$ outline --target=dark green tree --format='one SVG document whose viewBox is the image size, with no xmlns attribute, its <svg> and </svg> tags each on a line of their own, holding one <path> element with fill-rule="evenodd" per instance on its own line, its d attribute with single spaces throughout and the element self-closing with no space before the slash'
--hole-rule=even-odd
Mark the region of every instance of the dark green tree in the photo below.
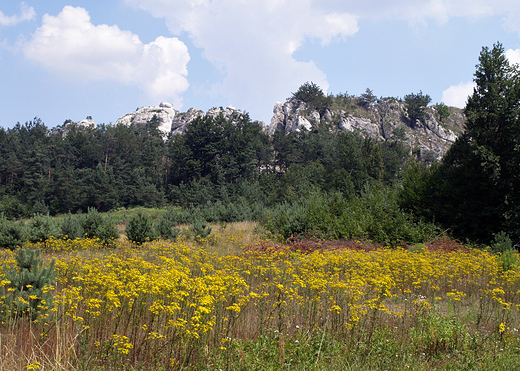
<svg viewBox="0 0 520 371">
<path fill-rule="evenodd" d="M 407 105 L 406 109 L 410 119 L 413 126 L 417 120 L 421 120 L 425 115 L 424 108 L 431 102 L 431 98 L 428 94 L 424 95 L 421 90 L 418 94 L 412 93 L 405 96 L 404 100 Z"/>
<path fill-rule="evenodd" d="M 480 54 L 474 80 L 476 84 L 473 94 L 469 98 L 464 111 L 467 118 L 465 131 L 452 146 L 439 166 L 434 166 L 429 170 L 415 171 L 409 182 L 404 187 L 416 188 L 415 196 L 408 190 L 406 199 L 411 200 L 407 208 L 443 224 L 452 229 L 455 235 L 488 244 L 496 234 L 504 230 L 516 243 L 520 238 L 520 151 L 520 72 L 517 65 L 511 66 L 505 56 L 503 45 L 498 43 L 491 49 L 484 47 Z M 425 174 L 427 181 L 413 182 L 414 177 L 421 172 Z"/>
<path fill-rule="evenodd" d="M 300 100 L 304 102 L 313 109 L 317 110 L 321 115 L 328 109 L 332 103 L 332 97 L 325 95 L 322 89 L 318 85 L 313 82 L 307 82 L 302 85 L 299 88 L 295 93 L 292 93 L 292 99 Z"/>
<path fill-rule="evenodd" d="M 152 218 L 140 211 L 138 214 L 130 218 L 126 226 L 126 235 L 129 241 L 133 242 L 139 245 L 145 242 L 154 240 L 157 238 L 157 234 L 153 226 Z"/>
<path fill-rule="evenodd" d="M 450 115 L 449 107 L 444 103 L 442 102 L 435 105 L 435 108 L 439 116 L 440 121 L 445 121 L 443 120 L 447 119 Z"/>
<path fill-rule="evenodd" d="M 377 101 L 377 97 L 374 95 L 372 90 L 368 88 L 367 88 L 365 92 L 366 93 L 361 94 L 358 104 L 359 105 L 365 108 L 367 108 L 372 105 Z"/>
<path fill-rule="evenodd" d="M 517 65 L 511 66 L 506 58 L 503 46 L 498 43 L 492 49 L 483 48 L 479 58 L 474 80 L 476 84 L 473 95 L 469 97 L 465 110 L 466 118 L 466 130 L 449 151 L 445 159 L 445 166 L 453 185 L 457 188 L 460 208 L 455 222 L 462 233 L 488 241 L 494 234 L 504 230 L 516 239 L 520 238 L 520 154 L 518 150 L 520 146 L 520 72 Z"/>
</svg>

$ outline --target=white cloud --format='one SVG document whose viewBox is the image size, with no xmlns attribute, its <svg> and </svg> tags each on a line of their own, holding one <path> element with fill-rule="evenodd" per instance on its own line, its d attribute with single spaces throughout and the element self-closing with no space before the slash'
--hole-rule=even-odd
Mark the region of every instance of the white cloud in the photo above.
<svg viewBox="0 0 520 371">
<path fill-rule="evenodd" d="M 520 64 L 520 49 L 512 50 L 514 49 L 510 49 L 505 52 L 506 57 L 512 65 L 513 64 Z"/>
<path fill-rule="evenodd" d="M 298 62 L 293 55 L 307 40 L 318 40 L 323 45 L 354 35 L 358 30 L 358 19 L 382 19 L 404 20 L 411 24 L 426 25 L 431 21 L 443 24 L 455 17 L 474 19 L 491 16 L 503 16 L 504 26 L 520 32 L 520 2 L 516 0 L 406 0 L 393 1 L 383 0 L 258 0 L 254 1 L 234 0 L 124 0 L 126 4 L 146 10 L 156 17 L 164 19 L 171 32 L 177 35 L 186 32 L 197 47 L 203 48 L 205 57 L 222 71 L 225 77 L 219 88 L 221 94 L 228 97 L 230 103 L 250 111 L 253 117 L 264 116 L 271 109 L 274 101 L 283 99 L 305 81 L 313 81 L 326 89 L 328 85 L 326 74 L 312 62 Z"/>
<path fill-rule="evenodd" d="M 150 97 L 157 100 L 170 100 L 177 104 L 181 103 L 180 94 L 188 88 L 187 73 L 187 64 L 190 59 L 186 45 L 176 38 L 159 37 L 153 42 L 144 45 L 137 36 L 128 31 L 122 31 L 116 26 L 100 25 L 96 26 L 91 23 L 89 14 L 84 8 L 65 6 L 57 16 L 43 15 L 42 26 L 37 29 L 30 40 L 22 46 L 25 57 L 38 63 L 62 77 L 74 81 L 101 80 L 112 80 L 138 86 Z"/>
<path fill-rule="evenodd" d="M 520 10 L 520 3 L 515 0 L 496 0 L 492 2 L 488 0 L 401 0 L 397 1 L 377 0 L 354 1 L 326 0 L 321 0 L 320 5 L 325 8 L 332 9 L 338 9 L 349 12 L 361 18 L 374 19 L 390 18 L 393 19 L 403 19 L 413 23 L 427 23 L 428 20 L 433 20 L 440 23 L 444 23 L 453 17 L 465 17 L 475 19 L 488 16 L 517 14 Z"/>
<path fill-rule="evenodd" d="M 250 112 L 253 118 L 267 118 L 275 102 L 284 99 L 306 81 L 312 81 L 321 86 L 325 91 L 328 87 L 326 76 L 312 61 L 302 62 L 294 59 L 293 54 L 307 39 L 315 39 L 326 45 L 339 39 L 343 39 L 356 33 L 358 29 L 356 17 L 346 12 L 325 10 L 310 0 L 264 0 L 254 1 L 232 0 L 126 0 L 126 3 L 146 10 L 156 17 L 164 18 L 169 29 L 176 35 L 186 31 L 196 47 L 203 48 L 205 57 L 223 72 L 224 79 L 215 89 L 229 99 L 228 103 Z"/>
<path fill-rule="evenodd" d="M 461 83 L 458 85 L 452 85 L 447 89 L 443 91 L 442 96 L 442 101 L 449 106 L 452 106 L 460 108 L 464 108 L 466 104 L 468 97 L 473 94 L 473 90 L 476 85 L 472 82 L 465 83 Z"/>
<path fill-rule="evenodd" d="M 28 6 L 25 2 L 22 2 L 20 6 L 21 10 L 21 15 L 15 15 L 9 16 L 5 15 L 1 10 L 0 13 L 0 26 L 12 26 L 24 21 L 32 20 L 36 17 L 36 13 L 33 7 Z"/>
</svg>

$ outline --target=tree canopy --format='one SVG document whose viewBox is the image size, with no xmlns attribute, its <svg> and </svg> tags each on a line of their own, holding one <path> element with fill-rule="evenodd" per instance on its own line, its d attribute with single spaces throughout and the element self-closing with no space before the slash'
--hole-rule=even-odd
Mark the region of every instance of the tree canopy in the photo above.
<svg viewBox="0 0 520 371">
<path fill-rule="evenodd" d="M 428 94 L 424 95 L 421 90 L 418 94 L 412 93 L 405 96 L 404 100 L 407 105 L 407 112 L 412 123 L 415 123 L 415 121 L 424 117 L 425 113 L 424 108 L 431 102 L 431 98 Z"/>
<path fill-rule="evenodd" d="M 520 240 L 520 72 L 517 65 L 510 65 L 505 55 L 503 46 L 497 42 L 492 49 L 485 47 L 481 51 L 474 79 L 476 86 L 473 93 L 469 98 L 464 111 L 467 118 L 465 131 L 455 142 L 445 156 L 443 163 L 423 172 L 414 170 L 416 175 L 409 174 L 409 179 L 405 181 L 405 194 L 402 201 L 415 212 L 436 220 L 451 228 L 457 236 L 489 243 L 495 234 L 505 231 L 513 238 Z"/>
<path fill-rule="evenodd" d="M 332 98 L 325 95 L 322 89 L 316 84 L 312 82 L 307 82 L 302 85 L 299 88 L 295 93 L 292 93 L 292 98 L 303 101 L 307 104 L 312 108 L 317 110 L 320 114 L 324 113 L 326 109 L 330 106 L 332 102 Z"/>
</svg>

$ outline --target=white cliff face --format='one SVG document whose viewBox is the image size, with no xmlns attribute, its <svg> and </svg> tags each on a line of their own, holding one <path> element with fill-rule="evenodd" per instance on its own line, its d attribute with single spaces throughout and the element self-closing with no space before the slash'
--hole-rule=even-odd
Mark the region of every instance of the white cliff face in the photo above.
<svg viewBox="0 0 520 371">
<path fill-rule="evenodd" d="M 284 103 L 278 102 L 274 105 L 272 119 L 267 133 L 272 136 L 278 129 L 288 135 L 291 131 L 309 130 L 321 122 L 327 123 L 341 131 L 359 132 L 361 136 L 379 140 L 399 140 L 403 142 L 409 147 L 417 150 L 420 159 L 441 159 L 462 130 L 465 118 L 460 110 L 450 115 L 449 122 L 439 122 L 434 107 L 428 107 L 424 120 L 411 123 L 406 112 L 406 105 L 397 99 L 386 98 L 364 108 L 354 105 L 347 109 L 332 110 L 327 109 L 321 114 L 301 101 L 290 99 Z"/>
<path fill-rule="evenodd" d="M 396 98 L 385 98 L 364 107 L 356 106 L 355 100 L 337 109 L 326 109 L 320 113 L 302 101 L 290 99 L 284 103 L 278 102 L 274 105 L 272 118 L 267 132 L 271 137 L 278 129 L 287 135 L 292 131 L 309 130 L 324 122 L 333 130 L 357 132 L 362 136 L 382 141 L 387 140 L 399 140 L 416 152 L 418 157 L 422 159 L 441 159 L 463 129 L 465 118 L 462 110 L 451 108 L 450 117 L 443 122 L 440 121 L 434 107 L 427 107 L 424 119 L 411 123 L 406 112 L 406 104 Z M 175 110 L 173 104 L 168 102 L 163 102 L 157 106 L 143 107 L 118 119 L 115 125 L 124 125 L 129 126 L 133 124 L 144 125 L 156 116 L 159 122 L 159 129 L 162 133 L 164 141 L 172 135 L 183 134 L 188 124 L 200 117 L 208 116 L 216 118 L 222 115 L 226 120 L 231 122 L 245 113 L 232 106 L 212 108 L 206 112 L 192 108 L 183 113 Z M 77 123 L 71 122 L 51 130 L 48 135 L 57 134 L 66 135 L 73 127 L 86 129 L 97 126 L 90 117 Z M 264 122 L 258 122 L 261 127 L 266 128 Z"/>
<path fill-rule="evenodd" d="M 280 101 L 276 103 L 273 109 L 273 116 L 268 131 L 269 135 L 273 135 L 276 130 L 283 130 L 287 134 L 292 131 L 299 131 L 304 128 L 308 130 L 312 129 L 313 126 L 319 124 L 320 120 L 320 114 L 315 110 L 310 109 L 305 103 L 297 100 L 288 100 L 283 105 Z"/>
<path fill-rule="evenodd" d="M 197 118 L 203 116 L 204 116 L 204 112 L 200 110 L 194 108 L 190 108 L 187 112 L 183 113 L 179 113 L 173 120 L 171 124 L 171 133 L 176 135 L 180 134 L 184 134 L 187 125 Z"/>
<path fill-rule="evenodd" d="M 159 121 L 158 129 L 163 133 L 163 138 L 166 139 L 171 130 L 172 121 L 176 115 L 173 104 L 168 102 L 161 102 L 158 106 L 146 107 L 142 107 L 137 110 L 122 117 L 117 120 L 116 125 L 122 125 L 129 126 L 132 124 L 139 124 L 143 125 L 147 123 L 156 116 Z"/>
<path fill-rule="evenodd" d="M 221 115 L 228 121 L 245 114 L 233 106 L 212 108 L 205 113 L 192 107 L 186 112 L 182 113 L 178 111 L 174 110 L 173 104 L 167 102 L 163 102 L 159 106 L 143 107 L 132 113 L 123 116 L 117 120 L 116 125 L 124 125 L 129 126 L 132 124 L 140 124 L 144 125 L 156 116 L 160 122 L 159 129 L 163 134 L 163 139 L 167 139 L 170 134 L 176 135 L 184 133 L 188 124 L 199 117 L 208 116 L 215 118 Z"/>
<path fill-rule="evenodd" d="M 84 129 L 95 128 L 96 124 L 94 120 L 93 119 L 89 117 L 89 118 L 80 121 L 76 123 L 71 121 L 70 121 L 66 123 L 61 127 L 56 127 L 52 129 L 48 132 L 48 135 L 55 135 L 60 134 L 64 137 L 66 137 L 71 130 L 75 127 L 75 128 Z"/>
</svg>

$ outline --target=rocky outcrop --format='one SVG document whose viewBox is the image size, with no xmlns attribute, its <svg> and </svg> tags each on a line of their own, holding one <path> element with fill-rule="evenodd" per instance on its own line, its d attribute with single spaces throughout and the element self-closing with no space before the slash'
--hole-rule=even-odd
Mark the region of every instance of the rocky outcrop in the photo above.
<svg viewBox="0 0 520 371">
<path fill-rule="evenodd" d="M 450 117 L 441 122 L 434 106 L 427 108 L 423 119 L 412 122 L 406 113 L 406 104 L 395 98 L 385 98 L 371 104 L 360 104 L 360 98 L 348 97 L 337 98 L 332 105 L 333 109 L 328 108 L 318 111 L 301 100 L 289 99 L 284 103 L 278 102 L 274 105 L 272 118 L 268 130 L 269 135 L 273 135 L 278 129 L 286 134 L 294 131 L 311 130 L 321 123 L 326 123 L 331 130 L 358 132 L 360 135 L 382 141 L 389 140 L 398 140 L 403 142 L 422 160 L 427 161 L 441 158 L 463 130 L 465 118 L 462 110 L 450 107 Z M 163 102 L 157 106 L 143 107 L 118 119 L 115 125 L 144 125 L 155 117 L 158 121 L 158 127 L 165 140 L 173 135 L 183 134 L 188 124 L 199 117 L 209 116 L 214 118 L 222 116 L 230 122 L 246 114 L 232 106 L 212 108 L 206 112 L 193 108 L 185 112 L 175 111 L 173 103 Z M 97 124 L 90 117 L 77 123 L 68 120 L 64 125 L 50 130 L 49 135 L 56 134 L 66 135 L 74 127 L 90 128 Z M 265 124 L 259 120 L 258 124 L 265 128 Z"/>
<path fill-rule="evenodd" d="M 274 107 L 273 114 L 269 128 L 269 135 L 273 135 L 276 130 L 281 130 L 287 133 L 293 131 L 298 131 L 304 128 L 309 130 L 320 122 L 321 118 L 319 113 L 315 110 L 310 109 L 304 101 L 293 100 L 285 103 L 277 102 Z"/>
<path fill-rule="evenodd" d="M 233 117 L 237 117 L 245 113 L 232 106 L 225 108 L 220 107 L 216 108 L 212 108 L 205 113 L 192 107 L 186 112 L 182 113 L 174 109 L 173 103 L 164 102 L 157 106 L 140 108 L 135 112 L 123 116 L 117 120 L 116 125 L 146 124 L 156 116 L 159 121 L 159 129 L 163 134 L 165 140 L 170 134 L 175 135 L 184 133 L 188 124 L 197 118 L 205 116 L 217 117 L 221 115 L 231 121 Z"/>
<path fill-rule="evenodd" d="M 200 110 L 194 108 L 190 108 L 187 112 L 183 113 L 179 113 L 173 120 L 171 124 L 171 130 L 172 134 L 183 134 L 185 130 L 187 125 L 194 120 L 199 117 L 204 116 L 204 112 Z"/>
<path fill-rule="evenodd" d="M 74 128 L 96 128 L 96 123 L 90 116 L 86 119 L 82 120 L 78 122 L 74 122 L 70 120 L 65 121 L 65 123 L 61 126 L 56 127 L 50 130 L 47 135 L 56 135 L 58 134 L 66 137 L 69 132 Z"/>
<path fill-rule="evenodd" d="M 441 122 L 434 107 L 428 107 L 424 119 L 411 122 L 406 111 L 406 103 L 394 98 L 379 99 L 375 104 L 358 106 L 356 98 L 351 97 L 346 104 L 336 104 L 339 108 L 322 110 L 321 114 L 301 101 L 289 98 L 285 103 L 277 102 L 273 109 L 273 116 L 268 131 L 272 136 L 277 129 L 287 134 L 294 131 L 309 130 L 321 122 L 329 124 L 331 128 L 338 130 L 359 132 L 363 137 L 368 137 L 378 140 L 398 140 L 403 142 L 413 150 L 418 157 L 426 161 L 442 158 L 451 145 L 462 131 L 465 119 L 461 109 L 450 108 L 450 117 Z"/>
<path fill-rule="evenodd" d="M 163 138 L 166 139 L 171 131 L 172 122 L 176 115 L 177 111 L 174 110 L 174 105 L 169 102 L 161 102 L 158 106 L 144 107 L 139 108 L 135 112 L 124 115 L 117 120 L 116 125 L 122 125 L 129 126 L 132 124 L 139 124 L 143 125 L 152 120 L 155 116 L 159 122 L 158 128 L 163 135 Z"/>
</svg>

